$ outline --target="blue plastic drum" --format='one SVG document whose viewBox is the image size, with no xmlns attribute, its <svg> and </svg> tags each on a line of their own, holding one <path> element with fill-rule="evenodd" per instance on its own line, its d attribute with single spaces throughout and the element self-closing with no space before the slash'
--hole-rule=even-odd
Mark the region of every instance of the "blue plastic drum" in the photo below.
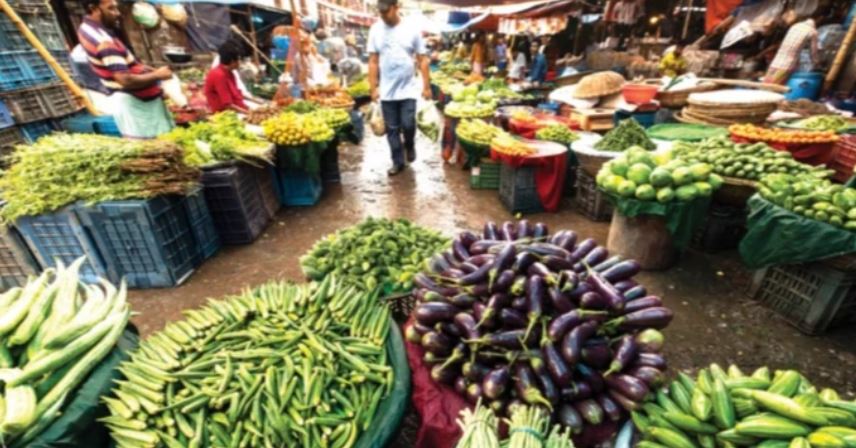
<svg viewBox="0 0 856 448">
<path fill-rule="evenodd" d="M 790 78 L 787 84 L 791 91 L 785 95 L 788 100 L 806 99 L 813 100 L 818 99 L 823 82 L 823 74 L 818 72 L 795 72 Z"/>
</svg>

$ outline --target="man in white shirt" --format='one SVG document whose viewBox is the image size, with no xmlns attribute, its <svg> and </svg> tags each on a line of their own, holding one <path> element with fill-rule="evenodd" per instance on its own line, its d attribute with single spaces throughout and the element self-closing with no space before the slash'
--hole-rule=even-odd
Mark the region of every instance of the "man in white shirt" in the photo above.
<svg viewBox="0 0 856 448">
<path fill-rule="evenodd" d="M 639 16 L 639 5 L 636 0 L 619 0 L 615 5 L 613 11 L 616 23 L 617 33 L 620 39 L 619 44 L 619 50 L 624 50 L 627 40 L 630 36 Z"/>
<path fill-rule="evenodd" d="M 367 45 L 369 56 L 369 78 L 372 100 L 381 102 L 387 137 L 391 151 L 393 166 L 387 171 L 390 176 L 398 174 L 405 169 L 405 150 L 408 163 L 415 161 L 416 102 L 420 94 L 420 86 L 416 74 L 417 62 L 421 78 L 421 93 L 424 98 L 430 99 L 432 95 L 430 86 L 428 49 L 420 32 L 420 27 L 403 22 L 399 15 L 398 0 L 378 0 L 377 7 L 382 20 L 373 24 L 370 30 Z"/>
</svg>

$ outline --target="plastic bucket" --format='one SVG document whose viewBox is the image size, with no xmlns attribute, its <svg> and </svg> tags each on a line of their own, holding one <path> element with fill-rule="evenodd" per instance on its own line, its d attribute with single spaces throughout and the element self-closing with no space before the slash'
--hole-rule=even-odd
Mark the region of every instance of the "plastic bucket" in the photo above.
<svg viewBox="0 0 856 448">
<path fill-rule="evenodd" d="M 795 72 L 790 78 L 787 84 L 791 91 L 785 95 L 788 100 L 806 99 L 816 100 L 819 96 L 823 81 L 823 74 L 818 72 Z"/>
</svg>

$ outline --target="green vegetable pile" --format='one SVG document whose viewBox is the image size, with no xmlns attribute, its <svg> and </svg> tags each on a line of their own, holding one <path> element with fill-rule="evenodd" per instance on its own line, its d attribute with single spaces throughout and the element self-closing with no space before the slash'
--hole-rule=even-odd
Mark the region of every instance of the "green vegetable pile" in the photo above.
<svg viewBox="0 0 856 448">
<path fill-rule="evenodd" d="M 447 116 L 458 118 L 483 118 L 492 116 L 496 108 L 495 96 L 489 91 L 485 91 L 479 92 L 478 85 L 473 84 L 465 87 L 457 88 L 452 94 L 453 101 L 446 105 L 444 112 Z"/>
<path fill-rule="evenodd" d="M 366 97 L 370 95 L 370 87 L 368 79 L 364 79 L 352 84 L 347 88 L 347 92 L 351 97 L 355 98 L 362 97 Z"/>
<path fill-rule="evenodd" d="M 656 201 L 666 203 L 676 200 L 681 201 L 691 201 L 698 197 L 708 197 L 721 186 L 723 181 L 721 177 L 713 173 L 710 165 L 703 163 L 688 163 L 680 159 L 673 159 L 671 153 L 653 155 L 641 147 L 631 147 L 624 153 L 604 165 L 597 176 L 597 183 L 600 188 L 613 195 L 625 198 L 634 198 L 644 201 Z"/>
<path fill-rule="evenodd" d="M 187 165 L 183 159 L 183 150 L 168 142 L 131 140 L 92 134 L 70 134 L 54 133 L 29 146 L 19 146 L 10 158 L 11 166 L 0 178 L 0 188 L 7 203 L 0 211 L 0 217 L 9 222 L 23 216 L 32 216 L 55 211 L 78 200 L 93 203 L 109 200 L 140 199 L 166 194 L 184 194 L 198 183 L 199 171 Z"/>
<path fill-rule="evenodd" d="M 827 180 L 808 175 L 794 176 L 783 174 L 773 174 L 765 176 L 761 179 L 759 191 L 762 197 L 777 205 L 809 218 L 824 222 L 850 230 L 856 231 L 856 190 L 832 183 Z"/>
<path fill-rule="evenodd" d="M 550 414 L 543 409 L 538 407 L 521 405 L 514 405 L 510 412 L 511 417 L 508 421 L 509 427 L 509 436 L 507 440 L 500 442 L 498 420 L 493 410 L 489 407 L 482 406 L 480 402 L 472 412 L 469 408 L 464 408 L 457 423 L 464 433 L 455 448 L 574 448 L 570 428 L 564 428 L 560 425 L 554 425 L 550 429 Z"/>
<path fill-rule="evenodd" d="M 300 260 L 304 274 L 310 279 L 317 280 L 331 273 L 337 275 L 343 283 L 356 286 L 370 291 L 381 285 L 387 293 L 412 290 L 412 277 L 422 270 L 424 260 L 449 245 L 449 240 L 437 232 L 417 226 L 404 219 L 392 220 L 377 218 L 369 218 L 354 226 L 343 229 L 320 240 Z"/>
<path fill-rule="evenodd" d="M 351 119 L 349 113 L 343 109 L 335 108 L 320 108 L 308 114 L 317 117 L 324 121 L 329 127 L 335 131 L 340 130 L 347 126 L 351 123 Z"/>
<path fill-rule="evenodd" d="M 850 122 L 840 115 L 817 115 L 806 118 L 793 123 L 793 126 L 800 128 L 821 131 L 837 131 L 855 126 Z"/>
<path fill-rule="evenodd" d="M 672 447 L 676 448 L 750 446 L 766 448 L 856 447 L 856 402 L 843 401 L 833 389 L 819 390 L 795 370 L 777 371 L 772 375 L 767 367 L 761 367 L 748 376 L 733 364 L 726 371 L 714 363 L 710 368 L 700 370 L 695 380 L 683 372 L 667 387 L 657 392 L 654 401 L 644 404 L 641 409 L 632 413 L 632 420 L 645 439 L 635 446 L 642 448 Z"/>
<path fill-rule="evenodd" d="M 177 144 L 184 150 L 184 160 L 188 165 L 198 167 L 234 160 L 260 159 L 265 160 L 270 157 L 270 144 L 263 139 L 246 130 L 245 125 L 234 111 L 220 112 L 212 116 L 206 121 L 194 122 L 188 127 L 178 127 L 158 138 Z"/>
<path fill-rule="evenodd" d="M 303 100 L 298 100 L 283 109 L 283 112 L 293 112 L 299 114 L 307 114 L 315 111 L 320 107 L 317 103 L 309 101 Z"/>
<path fill-rule="evenodd" d="M 579 136 L 564 125 L 560 124 L 553 124 L 537 130 L 535 135 L 536 139 L 555 142 L 565 145 L 569 145 L 580 138 Z"/>
<path fill-rule="evenodd" d="M 0 372 L 4 385 L 0 399 L 0 439 L 5 447 L 27 447 L 32 439 L 38 436 L 58 418 L 68 397 L 113 348 L 124 330 L 130 316 L 124 284 L 118 289 L 104 280 L 98 285 L 83 285 L 77 275 L 83 261 L 82 257 L 66 269 L 60 262 L 57 269 L 47 269 L 36 279 L 31 278 L 23 288 L 14 287 L 0 296 Z"/>
<path fill-rule="evenodd" d="M 593 146 L 598 150 L 619 152 L 633 146 L 638 146 L 650 151 L 656 150 L 656 145 L 649 139 L 645 130 L 635 119 L 630 118 L 620 122 L 616 127 L 611 130 L 600 140 Z"/>
<path fill-rule="evenodd" d="M 713 137 L 728 135 L 728 131 L 724 128 L 712 126 L 693 124 L 671 123 L 665 123 L 663 124 L 657 124 L 651 127 L 646 130 L 647 135 L 652 138 L 670 141 L 698 141 Z"/>
<path fill-rule="evenodd" d="M 489 147 L 492 141 L 499 133 L 503 131 L 499 128 L 484 121 L 479 119 L 465 119 L 460 122 L 456 128 L 456 133 L 458 138 L 470 143 L 485 147 Z"/>
<path fill-rule="evenodd" d="M 746 144 L 733 143 L 728 137 L 717 137 L 695 143 L 683 142 L 676 142 L 672 148 L 676 156 L 690 163 L 706 163 L 711 165 L 714 172 L 722 176 L 732 177 L 751 180 L 757 180 L 766 174 L 781 173 L 796 175 L 804 173 L 811 173 L 816 176 L 826 177 L 833 172 L 821 167 L 815 167 L 796 161 L 789 152 L 775 150 L 764 143 Z"/>
<path fill-rule="evenodd" d="M 105 399 L 112 415 L 103 419 L 119 446 L 148 447 L 220 447 L 321 446 L 353 447 L 361 433 L 371 426 L 379 403 L 391 390 L 394 375 L 384 345 L 390 328 L 389 309 L 376 300 L 377 293 L 366 293 L 344 288 L 331 276 L 318 284 L 302 285 L 270 283 L 223 300 L 212 301 L 204 308 L 185 311 L 186 320 L 169 323 L 163 330 L 147 338 L 121 369 L 127 379 L 117 382 L 113 397 Z"/>
</svg>

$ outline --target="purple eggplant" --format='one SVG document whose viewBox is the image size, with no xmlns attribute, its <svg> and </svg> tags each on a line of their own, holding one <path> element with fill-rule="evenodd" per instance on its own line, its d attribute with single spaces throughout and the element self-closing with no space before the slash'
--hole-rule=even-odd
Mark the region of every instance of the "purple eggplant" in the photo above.
<svg viewBox="0 0 856 448">
<path fill-rule="evenodd" d="M 576 409 L 585 421 L 592 425 L 599 425 L 604 419 L 603 410 L 596 400 L 592 399 L 588 399 L 573 403 Z"/>
<path fill-rule="evenodd" d="M 627 291 L 639 285 L 633 280 L 620 280 L 622 281 L 612 282 L 616 290 L 623 294 Z"/>
<path fill-rule="evenodd" d="M 586 381 L 573 381 L 570 386 L 561 390 L 561 394 L 565 401 L 569 402 L 582 400 L 593 397 L 593 392 L 591 387 Z"/>
<path fill-rule="evenodd" d="M 461 241 L 465 248 L 469 248 L 472 244 L 481 239 L 477 235 L 472 232 L 468 231 L 464 231 L 459 234 L 457 238 Z"/>
<path fill-rule="evenodd" d="M 476 361 L 471 361 L 464 363 L 461 369 L 461 373 L 470 381 L 480 381 L 489 373 L 491 369 L 480 363 Z"/>
<path fill-rule="evenodd" d="M 484 318 L 486 313 L 487 307 L 484 303 L 478 302 L 473 304 L 473 316 L 477 323 L 481 323 L 481 327 L 492 328 L 496 327 L 496 321 L 495 317 L 488 319 Z"/>
<path fill-rule="evenodd" d="M 472 383 L 467 387 L 465 396 L 469 403 L 473 405 L 477 404 L 482 398 L 483 390 L 481 385 L 477 383 Z"/>
<path fill-rule="evenodd" d="M 542 355 L 548 371 L 558 387 L 565 388 L 571 384 L 572 376 L 572 372 L 564 360 L 555 346 L 551 341 L 542 339 L 541 347 Z"/>
<path fill-rule="evenodd" d="M 463 309 L 471 308 L 477 299 L 473 296 L 465 293 L 462 293 L 448 298 L 447 300 L 450 304 Z"/>
<path fill-rule="evenodd" d="M 435 291 L 427 291 L 422 294 L 421 302 L 448 302 L 448 298 Z"/>
<path fill-rule="evenodd" d="M 625 300 L 622 294 L 616 290 L 614 286 L 607 281 L 599 274 L 593 271 L 589 270 L 586 282 L 591 285 L 593 290 L 604 297 L 612 310 L 621 310 L 625 305 Z"/>
<path fill-rule="evenodd" d="M 550 241 L 551 244 L 558 246 L 568 251 L 574 250 L 577 240 L 577 234 L 574 232 L 569 230 L 565 230 L 556 233 Z"/>
<path fill-rule="evenodd" d="M 448 337 L 441 333 L 436 331 L 431 331 L 426 333 L 422 336 L 421 343 L 422 346 L 425 350 L 440 356 L 444 356 L 450 354 L 452 350 L 451 343 L 452 345 L 452 340 Z"/>
<path fill-rule="evenodd" d="M 549 234 L 549 230 L 546 224 L 542 223 L 543 222 L 539 222 L 534 225 L 534 227 L 532 232 L 532 236 L 537 239 L 541 239 L 546 238 Z"/>
<path fill-rule="evenodd" d="M 581 261 L 584 266 L 592 267 L 605 261 L 608 257 L 608 252 L 606 248 L 602 246 L 597 246 L 588 253 Z"/>
<path fill-rule="evenodd" d="M 579 325 L 585 320 L 590 317 L 603 314 L 602 312 L 595 312 L 576 309 L 560 315 L 554 318 L 550 323 L 547 334 L 550 340 L 556 342 L 561 340 L 570 330 Z"/>
<path fill-rule="evenodd" d="M 466 339 L 478 339 L 481 335 L 477 327 L 477 323 L 474 317 L 468 313 L 462 312 L 455 315 L 454 321 L 461 329 Z"/>
<path fill-rule="evenodd" d="M 469 273 L 462 277 L 458 279 L 458 284 L 464 286 L 468 286 L 483 282 L 488 279 L 488 277 L 491 267 L 491 266 L 487 264 L 479 267 L 476 271 Z"/>
<path fill-rule="evenodd" d="M 577 273 L 572 270 L 564 270 L 559 273 L 559 285 L 558 285 L 562 292 L 569 292 L 574 290 L 579 284 L 579 277 Z"/>
<path fill-rule="evenodd" d="M 485 296 L 489 294 L 489 290 L 487 282 L 483 282 L 475 285 L 461 288 L 460 290 L 474 296 L 479 297 Z"/>
<path fill-rule="evenodd" d="M 545 289 L 544 280 L 541 276 L 536 275 L 532 275 L 527 279 L 526 288 L 527 312 L 527 318 L 529 322 L 526 331 L 526 335 L 524 338 L 528 337 L 532 329 L 539 321 L 543 313 Z"/>
<path fill-rule="evenodd" d="M 438 302 L 425 302 L 417 305 L 414 314 L 416 321 L 425 326 L 432 326 L 439 322 L 451 320 L 460 310 L 456 307 L 448 303 Z"/>
<path fill-rule="evenodd" d="M 524 296 L 520 296 L 514 298 L 511 304 L 511 307 L 517 311 L 526 312 L 527 310 L 527 304 L 526 297 Z"/>
<path fill-rule="evenodd" d="M 580 359 L 582 347 L 586 340 L 593 336 L 597 330 L 598 324 L 590 321 L 581 324 L 575 327 L 567 333 L 563 339 L 560 347 L 560 351 L 563 357 L 569 364 L 574 365 Z"/>
<path fill-rule="evenodd" d="M 663 370 L 665 369 L 667 365 L 665 359 L 661 354 L 655 353 L 650 353 L 642 352 L 637 355 L 635 366 L 648 366 Z"/>
<path fill-rule="evenodd" d="M 475 256 L 478 255 L 487 254 L 492 248 L 508 244 L 506 242 L 498 239 L 491 239 L 489 240 L 481 240 L 474 243 L 468 249 L 469 253 Z"/>
<path fill-rule="evenodd" d="M 557 419 L 559 423 L 565 427 L 570 429 L 573 434 L 578 434 L 582 432 L 584 424 L 581 416 L 574 406 L 568 403 L 564 403 L 559 406 Z"/>
<path fill-rule="evenodd" d="M 628 335 L 621 336 L 615 348 L 613 359 L 608 369 L 605 373 L 606 376 L 622 371 L 634 362 L 639 352 L 637 344 L 633 335 Z"/>
<path fill-rule="evenodd" d="M 608 270 L 622 261 L 621 257 L 617 255 L 613 255 L 615 256 L 610 257 L 603 261 L 597 264 L 592 266 L 592 269 L 596 272 L 602 273 Z"/>
<path fill-rule="evenodd" d="M 579 363 L 575 366 L 575 370 L 579 375 L 579 377 L 591 386 L 592 393 L 596 394 L 602 392 L 606 387 L 605 379 L 600 372 L 583 363 Z"/>
<path fill-rule="evenodd" d="M 443 364 L 447 358 L 440 356 L 434 354 L 426 351 L 422 358 L 423 362 L 428 365 L 432 365 Z"/>
<path fill-rule="evenodd" d="M 482 390 L 485 397 L 494 400 L 499 399 L 505 392 L 511 378 L 510 371 L 508 366 L 502 366 L 488 372 L 484 377 L 482 381 Z"/>
<path fill-rule="evenodd" d="M 525 294 L 526 276 L 516 276 L 509 290 L 510 294 L 514 296 L 521 296 Z"/>
<path fill-rule="evenodd" d="M 612 399 L 626 410 L 630 412 L 638 410 L 640 406 L 638 402 L 634 401 L 620 393 L 619 391 L 612 389 L 611 388 L 608 392 Z"/>
<path fill-rule="evenodd" d="M 552 403 L 546 398 L 538 387 L 537 378 L 530 366 L 519 362 L 515 364 L 514 370 L 515 384 L 518 397 L 522 399 L 525 403 L 532 405 L 543 405 L 552 410 Z"/>
<path fill-rule="evenodd" d="M 663 307 L 652 307 L 633 312 L 609 321 L 603 325 L 609 329 L 616 329 L 620 331 L 629 331 L 647 328 L 662 329 L 666 327 L 671 321 L 674 314 L 670 309 Z"/>
<path fill-rule="evenodd" d="M 474 264 L 467 261 L 459 265 L 458 270 L 462 272 L 465 275 L 472 273 L 478 270 L 480 266 Z M 445 276 L 452 278 L 449 274 Z M 457 278 L 463 277 L 463 275 L 456 277 Z"/>
<path fill-rule="evenodd" d="M 588 238 L 588 239 L 581 241 L 573 250 L 568 258 L 570 262 L 576 263 L 583 259 L 586 256 L 594 249 L 598 246 L 596 242 L 593 238 Z"/>
<path fill-rule="evenodd" d="M 521 251 L 516 254 L 514 263 L 512 265 L 511 269 L 518 273 L 526 273 L 529 267 L 534 263 L 538 261 L 538 257 L 534 254 L 530 252 L 526 251 Z"/>
<path fill-rule="evenodd" d="M 617 391 L 628 398 L 634 401 L 643 401 L 649 392 L 649 389 L 645 382 L 638 378 L 629 375 L 621 374 L 611 375 L 606 377 L 606 382 L 609 387 Z"/>
<path fill-rule="evenodd" d="M 581 356 L 582 361 L 593 368 L 600 369 L 606 368 L 610 364 L 612 357 L 607 341 L 597 341 L 595 344 L 590 341 L 582 347 Z"/>
<path fill-rule="evenodd" d="M 558 287 L 553 287 L 548 290 L 547 296 L 548 295 L 553 310 L 557 313 L 566 313 L 574 309 L 574 305 L 566 294 L 564 294 Z"/>
<path fill-rule="evenodd" d="M 409 325 L 405 330 L 405 338 L 408 342 L 416 344 L 421 344 L 421 339 L 423 334 L 431 330 L 430 329 L 426 329 L 422 331 L 418 328 L 417 329 L 418 325 Z"/>
<path fill-rule="evenodd" d="M 519 239 L 531 237 L 534 232 L 534 228 L 531 225 L 529 221 L 525 219 L 521 219 L 517 224 L 516 233 L 516 238 Z"/>
<path fill-rule="evenodd" d="M 474 255 L 467 259 L 466 262 L 479 267 L 485 264 L 493 262 L 495 258 L 495 254 L 481 254 L 479 255 Z"/>
<path fill-rule="evenodd" d="M 484 224 L 483 231 L 483 238 L 486 240 L 499 240 L 499 232 L 496 223 L 490 221 Z"/>
<path fill-rule="evenodd" d="M 646 329 L 636 335 L 636 341 L 639 346 L 640 351 L 657 353 L 662 350 L 664 343 L 664 336 L 660 331 L 653 329 Z"/>
<path fill-rule="evenodd" d="M 558 277 L 546 266 L 540 262 L 534 262 L 527 270 L 527 274 L 530 276 L 536 275 L 542 277 L 547 284 L 551 286 L 558 286 Z"/>
<path fill-rule="evenodd" d="M 664 373 L 660 370 L 656 368 L 647 366 L 637 366 L 628 371 L 628 374 L 641 380 L 647 384 L 650 388 L 654 388 L 658 387 L 664 383 L 665 379 Z"/>
<path fill-rule="evenodd" d="M 649 308 L 660 307 L 663 305 L 662 301 L 659 297 L 655 296 L 647 296 L 642 298 L 626 303 L 624 310 L 623 309 L 624 314 L 633 313 L 645 309 Z"/>
<path fill-rule="evenodd" d="M 490 296 L 483 314 L 478 322 L 478 326 L 480 327 L 488 321 L 494 321 L 499 316 L 501 309 L 510 305 L 512 300 L 510 296 L 504 293 L 497 293 Z"/>
<path fill-rule="evenodd" d="M 448 366 L 444 368 L 442 365 L 434 365 L 431 370 L 431 376 L 432 380 L 438 383 L 447 384 L 452 384 L 455 380 L 457 376 L 456 373 L 456 368 L 453 366 Z"/>
<path fill-rule="evenodd" d="M 505 329 L 521 329 L 526 328 L 527 324 L 526 316 L 522 313 L 512 308 L 503 308 L 500 313 L 499 319 Z"/>
<path fill-rule="evenodd" d="M 534 334 L 530 335 L 528 339 L 523 339 L 526 335 L 525 330 L 507 330 L 509 331 L 495 332 L 476 340 L 468 340 L 468 343 L 483 343 L 488 345 L 500 347 L 512 350 L 517 349 L 525 348 L 533 344 Z"/>
<path fill-rule="evenodd" d="M 471 256 L 469 252 L 463 243 L 459 239 L 455 239 L 452 244 L 452 248 L 453 254 L 458 261 L 462 262 L 466 260 Z"/>
<path fill-rule="evenodd" d="M 464 376 L 460 376 L 454 380 L 453 386 L 455 391 L 460 395 L 465 395 L 468 385 L 468 381 Z"/>
<path fill-rule="evenodd" d="M 610 421 L 617 422 L 621 420 L 622 416 L 622 410 L 619 404 L 614 401 L 611 397 L 606 394 L 602 394 L 595 398 L 603 410 L 605 415 Z"/>
<path fill-rule="evenodd" d="M 543 396 L 552 406 L 556 406 L 559 402 L 560 398 L 560 391 L 545 367 L 534 372 L 540 386 L 540 390 Z"/>
<path fill-rule="evenodd" d="M 564 258 L 556 257 L 558 256 L 549 255 L 542 258 L 541 261 L 543 264 L 553 271 L 573 270 L 573 264 L 569 262 Z"/>
<path fill-rule="evenodd" d="M 614 283 L 624 280 L 627 280 L 638 274 L 641 270 L 641 267 L 639 263 L 633 260 L 625 260 L 611 267 L 602 274 L 605 280 Z"/>
<path fill-rule="evenodd" d="M 645 296 L 647 292 L 646 288 L 640 285 L 632 288 L 624 292 L 623 294 L 627 302 L 632 301 Z"/>
<path fill-rule="evenodd" d="M 455 339 L 460 338 L 464 334 L 462 330 L 456 323 L 452 322 L 440 322 L 435 325 L 435 330 L 451 338 Z"/>
<path fill-rule="evenodd" d="M 605 310 L 609 308 L 610 304 L 605 297 L 598 293 L 594 291 L 584 293 L 580 299 L 580 307 L 584 309 L 591 310 Z"/>
<path fill-rule="evenodd" d="M 579 304 L 581 299 L 584 294 L 593 290 L 591 286 L 587 283 L 581 282 L 572 290 L 568 293 L 568 297 L 575 303 Z"/>
<path fill-rule="evenodd" d="M 465 275 L 467 273 L 466 272 L 458 268 L 451 268 L 441 273 L 442 276 L 451 279 L 456 279 L 461 277 Z"/>
<path fill-rule="evenodd" d="M 549 243 L 532 243 L 524 248 L 525 251 L 530 252 L 540 257 L 544 257 L 551 256 L 566 259 L 570 256 L 570 252 L 560 246 Z"/>
<path fill-rule="evenodd" d="M 504 272 L 503 270 L 490 287 L 490 293 L 504 293 L 510 289 L 515 279 L 515 272 L 510 269 L 506 269 Z"/>
<path fill-rule="evenodd" d="M 515 227 L 513 223 L 507 221 L 502 224 L 500 230 L 500 236 L 502 240 L 509 241 L 515 241 L 517 238 L 515 231 Z"/>
<path fill-rule="evenodd" d="M 445 271 L 451 268 L 453 266 L 440 254 L 436 254 L 432 256 L 428 262 L 428 266 L 431 271 L 435 273 L 440 273 Z"/>
</svg>

